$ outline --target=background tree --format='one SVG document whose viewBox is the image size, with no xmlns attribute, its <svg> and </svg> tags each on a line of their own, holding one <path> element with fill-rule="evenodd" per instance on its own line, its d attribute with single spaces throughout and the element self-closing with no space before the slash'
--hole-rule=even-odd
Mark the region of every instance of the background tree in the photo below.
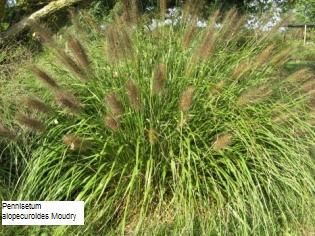
<svg viewBox="0 0 315 236">
<path fill-rule="evenodd" d="M 296 0 L 295 6 L 294 6 L 297 17 L 299 20 L 310 23 L 314 23 L 315 21 L 315 0 L 298 0 L 297 2 Z"/>
</svg>

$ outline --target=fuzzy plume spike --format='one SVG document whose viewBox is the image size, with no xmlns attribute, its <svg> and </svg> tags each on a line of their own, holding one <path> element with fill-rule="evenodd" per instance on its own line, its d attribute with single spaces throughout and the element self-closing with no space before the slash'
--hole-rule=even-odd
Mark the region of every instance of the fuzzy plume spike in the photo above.
<svg viewBox="0 0 315 236">
<path fill-rule="evenodd" d="M 224 149 L 229 146 L 232 142 L 232 138 L 233 136 L 231 134 L 227 133 L 221 133 L 223 134 L 218 134 L 216 137 L 215 141 L 213 142 L 212 147 L 215 151 L 218 151 Z"/>
<path fill-rule="evenodd" d="M 74 134 L 66 134 L 68 135 L 64 135 L 63 140 L 64 144 L 68 146 L 72 151 L 83 151 L 87 150 L 88 146 L 87 142 L 82 138 Z"/>
<path fill-rule="evenodd" d="M 123 114 L 124 111 L 122 103 L 120 102 L 116 93 L 112 92 L 105 96 L 105 101 L 109 108 L 110 108 L 111 112 L 111 114 L 115 116 L 119 116 Z"/>
<path fill-rule="evenodd" d="M 292 115 L 294 114 L 289 113 L 286 113 L 282 114 L 274 115 L 272 118 L 272 122 L 279 124 L 282 124 L 288 122 L 291 118 L 295 116 L 297 114 Z"/>
<path fill-rule="evenodd" d="M 286 80 L 289 82 L 293 82 L 291 83 L 297 82 L 301 82 L 302 80 L 302 82 L 307 80 L 313 76 L 313 73 L 307 68 L 303 68 L 299 70 L 298 70 L 292 74 L 287 77 Z"/>
<path fill-rule="evenodd" d="M 244 63 L 242 63 L 235 68 L 231 76 L 231 80 L 237 81 L 238 80 L 246 73 L 251 69 L 251 65 L 248 63 L 242 62 Z"/>
<path fill-rule="evenodd" d="M 160 14 L 162 19 L 165 19 L 165 17 L 167 6 L 167 0 L 159 0 Z"/>
<path fill-rule="evenodd" d="M 138 0 L 124 0 L 122 1 L 123 5 L 123 14 L 122 19 L 123 17 L 124 22 L 129 23 L 137 23 L 139 18 L 139 4 Z"/>
<path fill-rule="evenodd" d="M 34 34 L 39 35 L 40 38 L 43 42 L 44 43 L 48 44 L 53 47 L 55 47 L 56 46 L 54 41 L 53 38 L 53 33 L 46 27 L 42 25 L 41 25 L 37 22 L 33 21 L 31 25 L 32 30 L 34 31 Z"/>
<path fill-rule="evenodd" d="M 16 138 L 16 134 L 14 133 L 10 130 L 0 123 L 0 137 L 2 137 L 10 140 L 14 140 Z"/>
<path fill-rule="evenodd" d="M 57 102 L 58 103 L 62 106 L 66 108 L 73 113 L 76 114 L 80 113 L 82 110 L 81 104 L 80 103 L 74 95 L 68 92 L 62 91 L 57 93 L 56 94 L 55 98 Z"/>
<path fill-rule="evenodd" d="M 51 110 L 51 108 L 39 99 L 34 97 L 26 97 L 23 101 L 24 105 L 30 109 L 38 111 L 44 113 L 48 114 Z"/>
<path fill-rule="evenodd" d="M 159 135 L 157 131 L 155 129 L 151 128 L 148 130 L 148 138 L 151 145 L 153 145 L 157 143 L 158 141 L 158 135 Z"/>
<path fill-rule="evenodd" d="M 83 68 L 79 65 L 64 51 L 60 49 L 57 49 L 55 50 L 58 60 L 59 58 L 60 62 L 64 64 L 68 69 L 76 75 L 77 75 L 80 80 L 83 81 L 87 81 L 87 75 Z"/>
<path fill-rule="evenodd" d="M 44 124 L 40 121 L 36 119 L 30 117 L 22 113 L 18 113 L 20 114 L 17 114 L 16 119 L 18 123 L 34 131 L 41 132 L 45 130 L 45 128 Z"/>
<path fill-rule="evenodd" d="M 223 80 L 220 81 L 213 86 L 210 91 L 209 95 L 212 96 L 214 94 L 219 94 L 221 92 L 225 85 L 225 81 Z"/>
<path fill-rule="evenodd" d="M 274 48 L 274 44 L 273 46 L 272 44 L 268 46 L 263 50 L 256 56 L 255 61 L 256 66 L 261 66 L 263 65 L 269 60 L 273 50 Z"/>
<path fill-rule="evenodd" d="M 119 120 L 116 118 L 110 115 L 109 115 L 105 117 L 104 121 L 106 126 L 113 131 L 117 131 L 119 129 L 120 125 Z"/>
<path fill-rule="evenodd" d="M 238 98 L 237 103 L 240 106 L 244 106 L 255 103 L 259 102 L 272 94 L 272 90 L 268 87 L 265 85 L 258 86 L 260 87 L 249 89 L 251 90 L 246 91 Z"/>
<path fill-rule="evenodd" d="M 140 108 L 140 94 L 138 86 L 136 85 L 134 81 L 130 79 L 130 80 L 127 81 L 125 85 L 128 95 L 129 101 L 131 105 L 135 110 L 139 110 Z"/>
<path fill-rule="evenodd" d="M 223 20 L 222 25 L 223 26 L 220 31 L 220 38 L 223 40 L 227 40 L 227 38 L 226 36 L 231 32 L 233 25 L 235 22 L 238 15 L 237 9 L 233 8 L 226 13 Z"/>
<path fill-rule="evenodd" d="M 109 56 L 109 60 L 113 62 L 119 61 L 119 60 L 132 58 L 134 55 L 134 50 L 132 41 L 126 29 L 126 26 L 122 24 L 116 24 L 118 25 L 114 25 L 108 26 L 107 35 L 107 49 L 106 51 Z"/>
<path fill-rule="evenodd" d="M 213 52 L 215 47 L 215 43 L 216 37 L 215 28 L 216 20 L 219 15 L 220 12 L 217 10 L 211 17 L 210 21 L 210 25 L 206 34 L 203 39 L 199 47 L 193 57 L 194 58 L 193 61 L 200 60 L 204 60 L 208 58 Z"/>
<path fill-rule="evenodd" d="M 315 78 L 310 79 L 309 81 L 307 81 L 301 85 L 302 90 L 307 93 L 310 94 L 314 93 L 315 89 Z"/>
<path fill-rule="evenodd" d="M 194 19 L 191 24 L 188 28 L 184 34 L 182 42 L 182 47 L 185 49 L 187 49 L 189 46 L 197 30 L 196 23 L 196 19 Z"/>
<path fill-rule="evenodd" d="M 274 55 L 271 59 L 270 64 L 275 65 L 282 65 L 287 62 L 290 58 L 290 53 L 291 55 L 292 49 L 290 48 L 286 48 L 282 50 Z"/>
<path fill-rule="evenodd" d="M 153 77 L 153 81 L 152 88 L 153 94 L 157 94 L 161 93 L 161 92 L 165 86 L 165 85 L 167 78 L 167 70 L 165 64 L 159 63 L 155 68 Z"/>
<path fill-rule="evenodd" d="M 38 79 L 43 83 L 47 85 L 50 88 L 54 90 L 58 90 L 60 87 L 54 79 L 46 73 L 46 72 L 35 65 L 34 65 L 29 68 L 36 77 Z"/>
<path fill-rule="evenodd" d="M 71 51 L 75 57 L 78 62 L 80 66 L 86 70 L 88 70 L 90 63 L 90 62 L 87 55 L 86 51 L 83 46 L 79 40 L 71 36 L 68 41 L 68 45 Z"/>
<path fill-rule="evenodd" d="M 195 89 L 193 86 L 188 86 L 183 92 L 181 96 L 180 101 L 179 107 L 182 112 L 187 112 L 190 108 L 192 104 L 193 100 L 193 97 Z"/>
</svg>

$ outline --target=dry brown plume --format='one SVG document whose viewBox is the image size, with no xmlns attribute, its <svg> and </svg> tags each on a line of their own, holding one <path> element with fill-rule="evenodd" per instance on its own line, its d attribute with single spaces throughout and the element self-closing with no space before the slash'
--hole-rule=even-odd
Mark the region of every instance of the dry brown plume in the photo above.
<svg viewBox="0 0 315 236">
<path fill-rule="evenodd" d="M 0 137 L 6 138 L 7 139 L 14 140 L 16 138 L 16 134 L 14 132 L 7 128 L 3 125 L 0 122 Z"/>
<path fill-rule="evenodd" d="M 46 114 L 50 112 L 51 110 L 51 108 L 39 99 L 34 97 L 26 97 L 23 101 L 23 102 L 27 108 L 41 112 Z"/>
<path fill-rule="evenodd" d="M 57 57 L 62 64 L 70 71 L 77 75 L 78 77 L 81 81 L 85 81 L 88 80 L 87 74 L 83 67 L 82 67 L 73 60 L 65 51 L 58 48 L 54 50 L 56 51 L 55 52 Z"/>
<path fill-rule="evenodd" d="M 307 68 L 303 68 L 299 70 L 288 76 L 286 79 L 288 82 L 302 82 L 307 80 L 313 76 L 313 73 Z"/>
<path fill-rule="evenodd" d="M 159 63 L 155 68 L 153 76 L 153 81 L 152 88 L 153 94 L 157 94 L 161 93 L 165 85 L 167 78 L 167 70 L 165 64 Z"/>
<path fill-rule="evenodd" d="M 263 65 L 269 61 L 270 59 L 270 57 L 274 49 L 274 45 L 269 45 L 256 56 L 255 61 L 256 66 L 258 66 L 258 67 Z"/>
<path fill-rule="evenodd" d="M 223 134 L 218 134 L 216 137 L 215 141 L 213 142 L 212 147 L 215 151 L 218 151 L 224 149 L 229 146 L 232 142 L 232 135 L 227 133 L 221 133 Z"/>
<path fill-rule="evenodd" d="M 159 134 L 158 133 L 155 129 L 151 128 L 148 130 L 148 138 L 151 145 L 153 145 L 157 143 L 158 142 L 158 138 Z"/>
<path fill-rule="evenodd" d="M 73 37 L 70 37 L 68 41 L 68 46 L 72 53 L 75 57 L 80 66 L 86 70 L 88 70 L 90 63 L 86 51 L 83 46 L 79 40 Z"/>
<path fill-rule="evenodd" d="M 165 19 L 165 17 L 167 6 L 167 0 L 159 0 L 160 14 L 162 19 Z"/>
<path fill-rule="evenodd" d="M 130 79 L 130 80 L 127 81 L 125 85 L 128 95 L 129 101 L 131 105 L 135 110 L 139 110 L 140 106 L 140 94 L 138 86 L 136 85 L 134 81 Z"/>
<path fill-rule="evenodd" d="M 58 90 L 60 88 L 56 81 L 43 70 L 35 65 L 33 65 L 29 68 L 36 77 L 38 79 L 43 83 L 49 87 L 50 88 L 54 90 Z"/>
<path fill-rule="evenodd" d="M 77 114 L 81 112 L 82 108 L 80 103 L 76 97 L 72 94 L 69 92 L 63 91 L 59 91 L 61 92 L 56 93 L 55 100 L 56 98 L 57 103 L 66 108 L 72 113 Z"/>
<path fill-rule="evenodd" d="M 112 92 L 105 96 L 105 101 L 109 108 L 110 108 L 111 114 L 115 116 L 119 116 L 123 114 L 124 111 L 122 103 L 120 102 L 116 93 Z"/>
<path fill-rule="evenodd" d="M 112 25 L 108 26 L 107 33 L 107 44 L 106 51 L 108 55 L 108 59 L 113 62 L 119 61 L 119 60 L 132 58 L 134 55 L 134 50 L 132 41 L 128 32 L 127 33 L 126 25 L 117 23 Z"/>
<path fill-rule="evenodd" d="M 88 146 L 87 140 L 86 142 L 83 138 L 82 138 L 74 134 L 66 134 L 68 135 L 64 135 L 63 140 L 64 144 L 68 146 L 72 151 L 83 151 L 87 150 Z"/>
<path fill-rule="evenodd" d="M 191 42 L 197 31 L 196 22 L 196 20 L 193 20 L 191 25 L 188 28 L 184 34 L 182 42 L 182 47 L 185 49 L 187 49 L 189 46 Z"/>
<path fill-rule="evenodd" d="M 266 85 L 262 85 L 255 88 L 253 88 L 248 90 L 241 94 L 241 95 L 237 100 L 237 104 L 240 106 L 244 106 L 255 103 L 259 102 L 272 94 L 272 90 L 267 86 Z"/>
<path fill-rule="evenodd" d="M 117 131 L 119 129 L 120 125 L 118 118 L 114 117 L 110 115 L 109 115 L 105 117 L 104 122 L 105 120 L 105 125 L 110 129 L 114 131 Z"/>
<path fill-rule="evenodd" d="M 45 130 L 45 125 L 40 121 L 36 119 L 30 117 L 25 114 L 21 113 L 19 113 L 18 115 L 17 113 L 16 119 L 18 123 L 28 128 L 33 131 L 37 132 L 41 132 Z"/>
<path fill-rule="evenodd" d="M 183 112 L 187 112 L 190 108 L 192 104 L 193 100 L 193 97 L 195 89 L 193 86 L 188 86 L 183 92 L 180 99 L 180 103 L 179 106 L 181 111 Z"/>
</svg>

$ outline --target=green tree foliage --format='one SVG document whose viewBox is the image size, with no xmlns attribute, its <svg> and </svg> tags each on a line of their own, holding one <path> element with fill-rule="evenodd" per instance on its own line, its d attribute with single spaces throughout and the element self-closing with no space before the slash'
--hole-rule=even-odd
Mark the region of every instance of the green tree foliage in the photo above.
<svg viewBox="0 0 315 236">
<path fill-rule="evenodd" d="M 294 8 L 295 7 L 297 13 L 298 19 L 302 20 L 306 22 L 315 22 L 315 0 L 297 0 L 299 1 L 296 1 Z"/>
</svg>

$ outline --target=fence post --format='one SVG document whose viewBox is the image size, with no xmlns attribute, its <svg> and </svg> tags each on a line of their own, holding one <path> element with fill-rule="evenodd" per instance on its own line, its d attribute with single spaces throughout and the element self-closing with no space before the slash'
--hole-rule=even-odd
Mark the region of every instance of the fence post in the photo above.
<svg viewBox="0 0 315 236">
<path fill-rule="evenodd" d="M 307 26 L 305 23 L 304 28 L 304 45 L 306 45 L 306 38 L 307 30 Z"/>
</svg>

